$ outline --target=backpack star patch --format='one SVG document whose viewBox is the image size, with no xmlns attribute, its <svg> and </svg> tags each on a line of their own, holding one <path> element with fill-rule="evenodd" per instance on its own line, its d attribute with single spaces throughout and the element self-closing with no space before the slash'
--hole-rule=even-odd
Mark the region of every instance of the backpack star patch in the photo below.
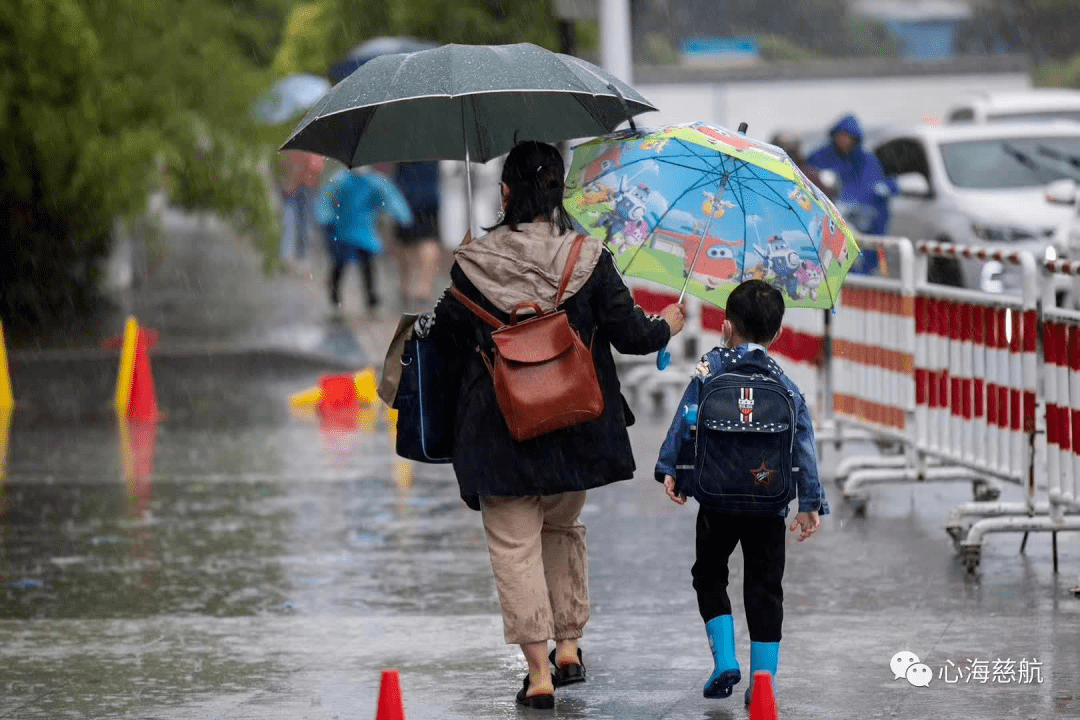
<svg viewBox="0 0 1080 720">
<path fill-rule="evenodd" d="M 762 465 L 757 468 L 750 470 L 751 475 L 753 476 L 755 485 L 771 485 L 773 477 L 779 470 L 769 468 L 763 460 Z"/>
</svg>

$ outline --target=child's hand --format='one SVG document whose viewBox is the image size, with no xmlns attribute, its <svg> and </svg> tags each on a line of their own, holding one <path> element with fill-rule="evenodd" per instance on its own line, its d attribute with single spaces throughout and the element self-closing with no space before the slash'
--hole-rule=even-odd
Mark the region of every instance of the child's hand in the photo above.
<svg viewBox="0 0 1080 720">
<path fill-rule="evenodd" d="M 790 528 L 790 532 L 801 531 L 798 541 L 802 542 L 814 534 L 820 525 L 819 514 L 815 511 L 810 512 L 798 512 Z"/>
<path fill-rule="evenodd" d="M 678 505 L 685 505 L 686 501 L 685 495 L 681 493 L 677 494 L 675 492 L 675 480 L 671 475 L 666 475 L 664 481 L 664 487 L 669 498 Z"/>
</svg>

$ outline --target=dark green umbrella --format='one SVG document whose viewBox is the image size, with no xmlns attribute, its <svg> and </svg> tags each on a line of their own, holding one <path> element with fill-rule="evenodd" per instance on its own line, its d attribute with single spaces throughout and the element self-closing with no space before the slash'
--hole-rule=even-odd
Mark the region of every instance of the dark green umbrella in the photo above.
<svg viewBox="0 0 1080 720">
<path fill-rule="evenodd" d="M 381 56 L 371 59 L 333 88 L 304 118 L 282 148 L 308 151 L 331 157 L 352 167 L 380 162 L 439 160 L 484 162 L 508 152 L 518 140 L 557 141 L 608 133 L 634 115 L 656 109 L 630 87 L 591 63 L 525 43 L 500 46 L 449 45 L 413 53 Z"/>
</svg>

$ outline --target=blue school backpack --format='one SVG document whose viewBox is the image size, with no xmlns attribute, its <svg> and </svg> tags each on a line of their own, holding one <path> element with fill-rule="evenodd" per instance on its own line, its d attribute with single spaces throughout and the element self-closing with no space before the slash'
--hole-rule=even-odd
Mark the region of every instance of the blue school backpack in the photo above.
<svg viewBox="0 0 1080 720">
<path fill-rule="evenodd" d="M 698 403 L 691 492 L 701 505 L 716 511 L 746 514 L 775 515 L 797 496 L 792 467 L 796 423 L 796 408 L 794 394 L 780 379 L 782 371 L 763 351 L 751 351 L 738 358 L 732 350 L 721 350 L 724 368 L 704 379 Z"/>
</svg>

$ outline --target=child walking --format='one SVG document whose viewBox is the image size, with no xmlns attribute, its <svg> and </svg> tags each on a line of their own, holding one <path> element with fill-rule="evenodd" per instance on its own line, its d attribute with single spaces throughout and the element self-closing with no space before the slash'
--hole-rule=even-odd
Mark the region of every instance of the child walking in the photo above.
<svg viewBox="0 0 1080 720">
<path fill-rule="evenodd" d="M 336 312 L 341 306 L 340 283 L 347 264 L 355 261 L 359 266 L 368 309 L 373 311 L 380 303 L 375 282 L 374 257 L 383 251 L 383 243 L 378 231 L 377 223 L 380 213 L 387 212 L 402 226 L 411 225 L 413 219 L 404 198 L 390 180 L 373 169 L 363 168 L 353 170 L 341 169 L 331 175 L 324 183 L 316 210 L 317 221 L 323 226 L 331 265 L 328 280 L 328 287 L 331 306 Z"/>
<path fill-rule="evenodd" d="M 760 280 L 749 280 L 736 287 L 728 298 L 723 333 L 724 345 L 705 354 L 690 382 L 661 449 L 654 473 L 672 500 L 682 506 L 690 495 L 700 502 L 696 530 L 696 560 L 692 568 L 693 584 L 715 664 L 702 694 L 708 698 L 728 697 L 742 677 L 735 650 L 734 624 L 728 593 L 728 560 L 736 545 L 741 543 L 744 560 L 744 601 L 750 640 L 750 679 L 759 671 L 777 672 L 783 615 L 782 581 L 785 563 L 785 528 L 789 502 L 798 496 L 798 512 L 790 528 L 802 541 L 812 536 L 829 510 L 819 480 L 812 422 L 801 392 L 769 356 L 767 350 L 779 336 L 785 308 L 782 292 Z M 744 700 L 749 705 L 751 688 L 747 687 Z"/>
</svg>

